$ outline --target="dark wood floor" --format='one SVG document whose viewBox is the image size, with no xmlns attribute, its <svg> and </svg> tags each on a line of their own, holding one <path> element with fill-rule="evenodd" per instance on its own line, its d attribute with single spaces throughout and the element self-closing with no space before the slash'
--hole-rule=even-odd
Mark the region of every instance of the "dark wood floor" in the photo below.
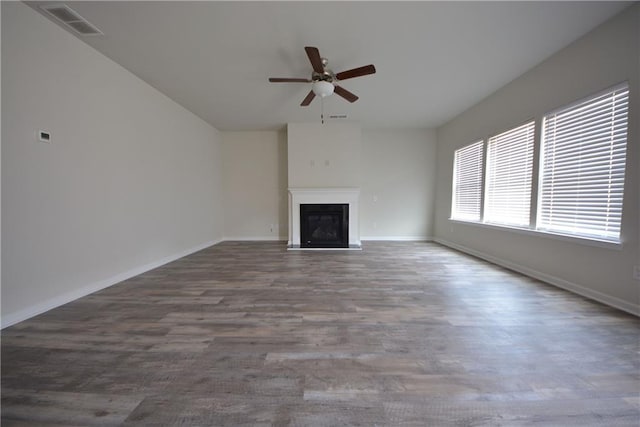
<svg viewBox="0 0 640 427">
<path fill-rule="evenodd" d="M 448 426 L 638 426 L 640 422 L 640 319 L 431 243 L 365 243 L 363 252 L 287 252 L 283 243 L 227 242 L 207 249 L 51 311 L 2 331 L 2 426 L 65 425 L 169 425 Z"/>
</svg>

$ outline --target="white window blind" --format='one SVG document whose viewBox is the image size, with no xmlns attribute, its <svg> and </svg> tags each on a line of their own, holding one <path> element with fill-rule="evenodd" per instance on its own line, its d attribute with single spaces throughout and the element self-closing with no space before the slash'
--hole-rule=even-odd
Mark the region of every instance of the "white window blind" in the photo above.
<svg viewBox="0 0 640 427">
<path fill-rule="evenodd" d="M 454 158 L 453 194 L 452 209 L 452 219 L 472 221 L 480 221 L 480 216 L 482 189 L 483 140 L 464 147 L 455 151 Z"/>
<path fill-rule="evenodd" d="M 529 227 L 530 223 L 530 213 L 534 136 L 534 123 L 533 121 L 488 139 L 486 190 L 484 217 L 485 222 L 508 225 Z"/>
<path fill-rule="evenodd" d="M 626 154 L 628 103 L 628 85 L 623 85 L 605 93 L 544 116 L 541 167 L 541 183 L 539 192 L 538 229 L 611 241 L 619 241 L 622 210 Z"/>
</svg>

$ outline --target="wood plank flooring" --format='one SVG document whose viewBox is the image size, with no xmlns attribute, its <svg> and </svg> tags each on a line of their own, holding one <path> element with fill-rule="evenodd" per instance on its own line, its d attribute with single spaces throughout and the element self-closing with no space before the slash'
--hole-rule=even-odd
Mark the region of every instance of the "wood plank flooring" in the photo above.
<svg viewBox="0 0 640 427">
<path fill-rule="evenodd" d="M 2 426 L 176 425 L 201 426 L 634 426 L 640 425 L 640 319 L 432 243 L 402 242 L 366 242 L 362 252 L 287 252 L 283 242 L 224 242 L 8 328 L 2 331 Z"/>
</svg>

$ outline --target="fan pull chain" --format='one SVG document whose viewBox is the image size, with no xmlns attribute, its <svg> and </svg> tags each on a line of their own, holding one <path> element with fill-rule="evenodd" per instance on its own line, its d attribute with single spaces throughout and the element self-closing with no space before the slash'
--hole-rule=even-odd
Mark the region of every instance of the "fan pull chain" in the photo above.
<svg viewBox="0 0 640 427">
<path fill-rule="evenodd" d="M 324 97 L 321 97 L 321 123 L 324 124 Z"/>
</svg>

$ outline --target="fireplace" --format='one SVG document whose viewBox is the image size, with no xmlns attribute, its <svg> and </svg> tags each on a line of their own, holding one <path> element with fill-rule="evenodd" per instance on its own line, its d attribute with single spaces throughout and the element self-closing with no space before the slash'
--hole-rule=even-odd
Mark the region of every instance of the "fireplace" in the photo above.
<svg viewBox="0 0 640 427">
<path fill-rule="evenodd" d="M 288 250 L 361 250 L 361 244 L 359 230 L 359 188 L 346 187 L 302 188 L 289 188 L 289 231 Z M 335 242 L 328 242 L 325 240 L 334 240 L 331 233 L 325 234 L 323 245 L 308 246 L 305 242 L 310 239 L 302 240 L 303 224 L 302 206 L 306 205 L 327 205 L 340 206 L 341 212 L 335 220 L 341 222 L 341 226 L 336 234 L 341 233 L 340 245 Z M 326 216 L 326 212 L 320 211 L 321 216 Z M 324 222 L 330 221 L 325 217 Z"/>
<path fill-rule="evenodd" d="M 348 234 L 349 226 L 349 204 L 300 204 L 300 221 L 301 247 L 306 248 L 349 248 L 349 238 Z"/>
</svg>

